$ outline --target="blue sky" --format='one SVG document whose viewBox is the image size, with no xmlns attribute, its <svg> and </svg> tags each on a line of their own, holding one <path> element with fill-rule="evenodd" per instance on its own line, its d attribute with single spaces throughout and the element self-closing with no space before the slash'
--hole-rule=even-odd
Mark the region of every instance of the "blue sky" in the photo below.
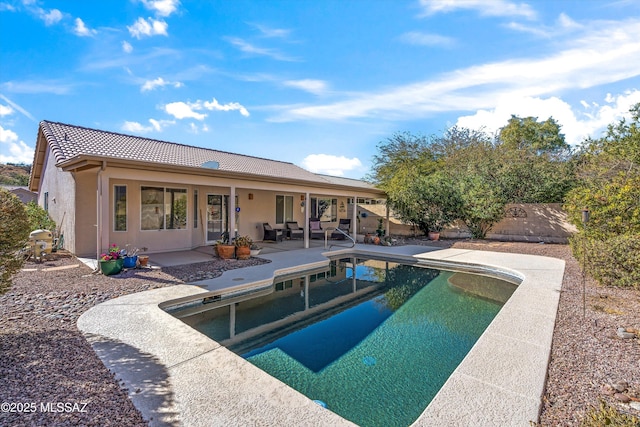
<svg viewBox="0 0 640 427">
<path fill-rule="evenodd" d="M 315 172 L 361 178 L 368 172 L 377 144 L 399 131 L 426 135 L 440 134 L 453 124 L 493 132 L 506 124 L 511 114 L 558 120 L 569 143 L 577 144 L 587 136 L 599 137 L 607 125 L 627 115 L 630 106 L 640 101 L 640 3 L 636 0 L 558 0 L 536 1 L 483 0 L 303 0 L 278 1 L 142 0 L 79 1 L 71 0 L 0 0 L 0 162 L 32 162 L 38 123 L 42 119 L 292 162 Z"/>
</svg>

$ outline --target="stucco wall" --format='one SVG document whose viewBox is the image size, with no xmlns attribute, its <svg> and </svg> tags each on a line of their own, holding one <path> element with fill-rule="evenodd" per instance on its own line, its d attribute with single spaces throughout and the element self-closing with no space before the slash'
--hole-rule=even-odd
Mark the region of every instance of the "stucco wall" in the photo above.
<svg viewBox="0 0 640 427">
<path fill-rule="evenodd" d="M 560 204 L 509 204 L 506 208 L 506 217 L 494 226 L 486 238 L 491 239 L 513 241 L 528 241 L 554 243 L 566 243 L 569 236 L 576 231 L 575 227 L 568 222 L 567 215 L 562 209 Z M 359 233 L 369 232 L 373 233 L 377 229 L 378 219 L 386 217 L 386 205 L 358 205 L 358 212 L 367 214 L 366 218 L 360 217 L 360 224 Z M 415 230 L 412 226 L 404 224 L 392 217 L 390 221 L 390 234 L 395 235 L 408 236 L 421 234 L 419 230 Z M 459 223 L 442 231 L 441 236 L 447 238 L 465 238 L 471 236 L 464 224 Z"/>
<path fill-rule="evenodd" d="M 64 248 L 76 254 L 76 231 L 74 227 L 75 221 L 75 210 L 76 200 L 75 195 L 76 183 L 71 173 L 62 171 L 61 169 L 55 166 L 55 160 L 48 148 L 45 158 L 43 168 L 44 172 L 40 183 L 38 195 L 38 204 L 43 207 L 45 206 L 45 196 L 48 192 L 48 212 L 51 218 L 55 221 L 59 232 L 64 235 Z"/>
</svg>

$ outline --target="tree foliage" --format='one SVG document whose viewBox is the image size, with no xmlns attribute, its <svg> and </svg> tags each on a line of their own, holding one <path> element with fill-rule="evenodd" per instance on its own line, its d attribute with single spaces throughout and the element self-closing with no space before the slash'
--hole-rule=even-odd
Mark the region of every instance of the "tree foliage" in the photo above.
<svg viewBox="0 0 640 427">
<path fill-rule="evenodd" d="M 561 126 L 551 117 L 542 122 L 538 122 L 536 117 L 530 117 L 522 118 L 512 115 L 508 122 L 508 124 L 499 131 L 499 138 L 506 147 L 512 150 L 525 150 L 539 152 L 552 152 L 561 151 L 569 148 L 562 133 L 560 133 Z"/>
<path fill-rule="evenodd" d="M 621 286 L 639 286 L 640 259 L 637 255 L 640 251 L 640 138 L 639 119 L 640 103 L 631 109 L 632 117 L 631 121 L 623 120 L 609 126 L 606 134 L 602 139 L 585 141 L 579 154 L 578 167 L 579 184 L 567 195 L 564 207 L 568 214 L 571 222 L 581 230 L 572 240 L 572 247 L 577 258 L 590 260 L 586 265 L 586 270 L 603 284 Z M 586 208 L 590 213 L 590 219 L 586 225 L 582 223 L 582 211 Z"/>
<path fill-rule="evenodd" d="M 387 202 L 400 219 L 406 223 L 413 224 L 425 234 L 430 231 L 439 232 L 445 227 L 457 219 L 461 204 L 460 196 L 454 182 L 447 176 L 439 171 L 429 175 L 417 177 L 406 185 L 403 191 L 394 191 Z"/>
<path fill-rule="evenodd" d="M 454 126 L 441 135 L 428 138 L 400 132 L 377 146 L 379 153 L 375 156 L 371 179 L 387 193 L 390 206 L 403 221 L 415 225 L 423 232 L 438 230 L 457 219 L 464 222 L 475 238 L 484 238 L 493 225 L 502 220 L 506 203 L 546 203 L 561 202 L 567 192 L 575 183 L 574 165 L 570 160 L 571 152 L 560 131 L 560 126 L 551 118 L 542 123 L 531 117 L 523 119 L 514 116 L 501 131 L 497 139 L 480 130 L 473 130 Z"/>
<path fill-rule="evenodd" d="M 6 292 L 9 288 L 11 284 L 11 278 L 22 266 L 24 261 L 23 257 L 19 254 L 19 250 L 25 247 L 29 233 L 29 228 L 28 221 L 24 206 L 18 197 L 6 190 L 0 189 L 0 294 Z"/>
</svg>

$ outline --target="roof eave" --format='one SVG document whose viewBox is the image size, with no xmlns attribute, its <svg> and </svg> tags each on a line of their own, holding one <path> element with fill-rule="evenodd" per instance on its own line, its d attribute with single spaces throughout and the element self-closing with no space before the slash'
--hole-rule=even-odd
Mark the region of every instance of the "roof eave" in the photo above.
<svg viewBox="0 0 640 427">
<path fill-rule="evenodd" d="M 107 162 L 108 167 L 119 167 L 136 169 L 141 170 L 150 170 L 157 171 L 160 169 L 166 172 L 187 173 L 193 175 L 227 178 L 243 179 L 260 182 L 292 184 L 315 188 L 322 188 L 348 190 L 358 193 L 371 193 L 386 197 L 384 192 L 376 188 L 365 188 L 354 186 L 347 186 L 335 184 L 325 181 L 320 182 L 282 177 L 261 175 L 255 174 L 222 170 L 154 162 L 147 162 L 135 160 L 130 160 L 105 156 L 96 156 L 80 155 L 56 165 L 66 171 L 72 171 L 77 172 L 102 166 L 103 162 Z"/>
</svg>

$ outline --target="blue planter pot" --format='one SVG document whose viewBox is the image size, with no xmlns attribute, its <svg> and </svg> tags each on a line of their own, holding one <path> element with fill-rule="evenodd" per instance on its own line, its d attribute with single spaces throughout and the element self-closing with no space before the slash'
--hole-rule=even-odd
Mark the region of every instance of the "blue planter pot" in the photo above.
<svg viewBox="0 0 640 427">
<path fill-rule="evenodd" d="M 137 259 L 137 255 L 135 256 L 130 256 L 124 257 L 123 263 L 123 267 L 126 268 L 135 268 L 136 266 Z"/>
</svg>

